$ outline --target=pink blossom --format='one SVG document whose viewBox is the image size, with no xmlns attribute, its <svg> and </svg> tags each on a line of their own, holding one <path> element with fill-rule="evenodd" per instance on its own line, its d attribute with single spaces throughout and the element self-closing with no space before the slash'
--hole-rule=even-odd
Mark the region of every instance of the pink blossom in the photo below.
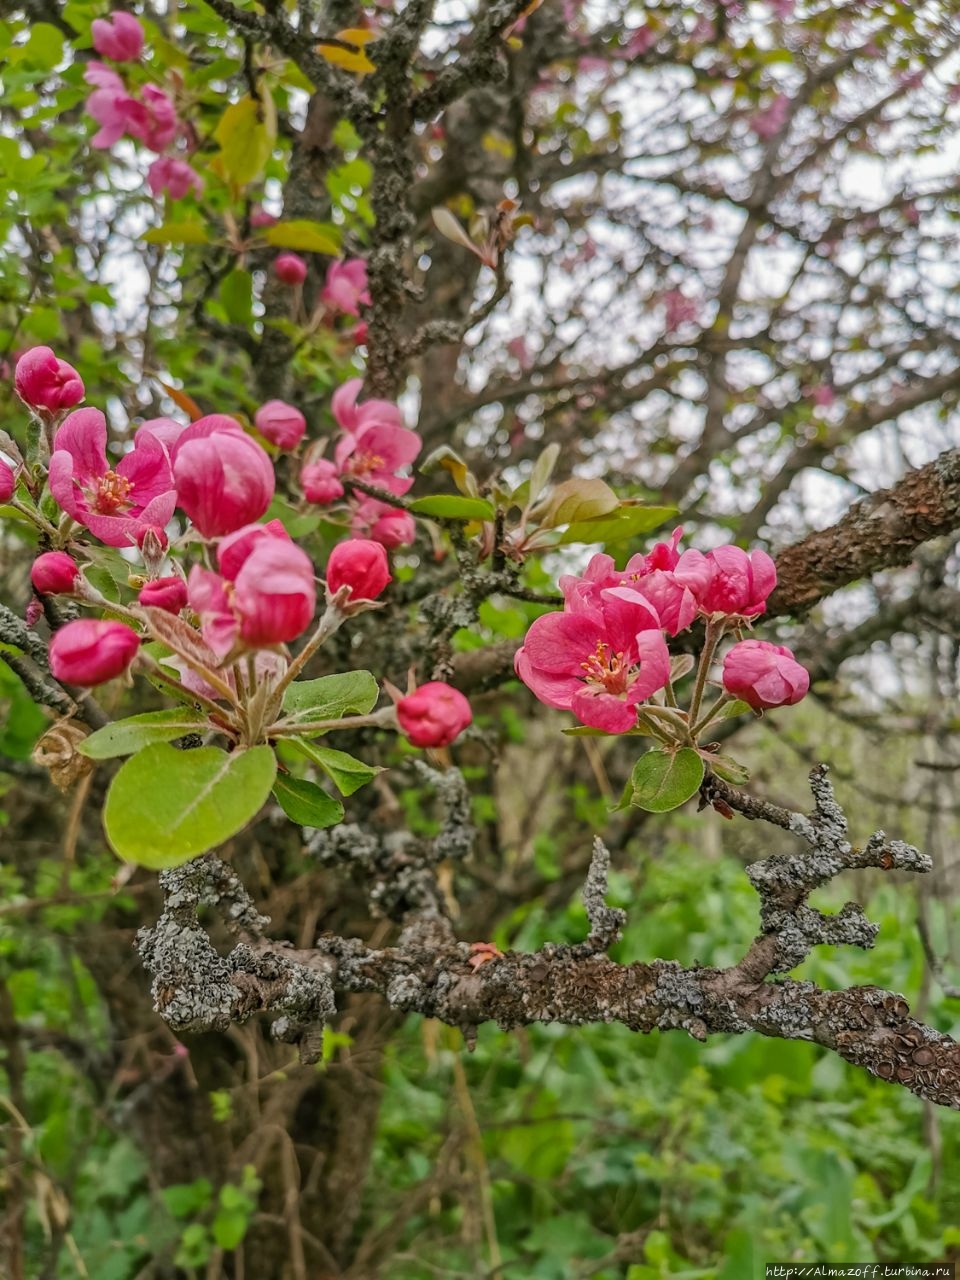
<svg viewBox="0 0 960 1280">
<path fill-rule="evenodd" d="M 369 327 L 366 322 L 361 321 L 353 329 L 350 334 L 355 346 L 361 346 L 366 345 Z"/>
<path fill-rule="evenodd" d="M 140 641 L 136 632 L 122 623 L 108 620 L 81 619 L 69 622 L 54 634 L 49 647 L 49 659 L 51 672 L 57 680 L 77 686 L 96 686 L 117 677 L 129 667 L 137 653 Z"/>
<path fill-rule="evenodd" d="M 425 748 L 437 748 L 449 745 L 472 721 L 472 711 L 469 702 L 460 691 L 442 681 L 432 681 L 421 686 L 412 693 L 400 698 L 396 705 L 398 723 L 404 734 L 413 745 Z"/>
<path fill-rule="evenodd" d="M 14 471 L 7 463 L 0 459 L 0 503 L 6 503 L 14 494 L 16 487 L 16 477 Z"/>
<path fill-rule="evenodd" d="M 288 543 L 293 542 L 289 534 L 279 519 L 273 519 L 263 524 L 251 523 L 222 538 L 217 547 L 217 560 L 220 571 L 228 580 L 234 581 L 244 564 L 258 543 L 265 539 L 278 539 Z"/>
<path fill-rule="evenodd" d="M 291 542 L 267 537 L 256 543 L 237 575 L 234 586 L 234 603 L 241 620 L 240 638 L 251 647 L 267 647 L 293 640 L 303 633 L 313 620 L 316 601 L 314 566 L 304 551 Z"/>
<path fill-rule="evenodd" d="M 134 438 L 135 442 L 139 440 L 142 435 L 151 435 L 159 442 L 170 455 L 176 442 L 186 429 L 184 424 L 170 418 L 161 417 L 144 421 L 138 428 Z"/>
<path fill-rule="evenodd" d="M 199 618 L 202 637 L 209 648 L 220 660 L 234 648 L 239 631 L 239 620 L 232 606 L 232 592 L 228 593 L 229 583 L 221 575 L 195 564 L 190 571 L 188 579 L 188 603 Z"/>
<path fill-rule="evenodd" d="M 657 613 L 662 627 L 672 636 L 689 627 L 696 615 L 699 604 L 690 584 L 673 572 L 683 559 L 678 550 L 678 544 L 683 531 L 680 527 L 674 531 L 669 543 L 657 543 L 647 555 L 640 553 L 630 558 L 622 572 L 616 569 L 612 557 L 601 553 L 592 557 L 582 577 L 566 575 L 559 580 L 568 610 L 577 608 L 580 602 L 598 606 L 603 591 L 616 587 L 629 589 L 639 594 Z"/>
<path fill-rule="evenodd" d="M 673 289 L 664 294 L 661 300 L 665 310 L 665 326 L 666 332 L 671 333 L 675 331 L 682 325 L 688 323 L 699 322 L 700 314 L 700 301 L 689 298 L 679 289 Z"/>
<path fill-rule="evenodd" d="M 306 278 L 307 270 L 307 265 L 304 259 L 296 254 L 287 252 L 277 256 L 273 264 L 274 273 L 281 282 L 289 286 L 301 285 Z"/>
<path fill-rule="evenodd" d="M 306 421 L 304 415 L 295 407 L 280 400 L 270 400 L 258 409 L 254 418 L 255 426 L 262 436 L 282 450 L 293 450 L 306 432 Z"/>
<path fill-rule="evenodd" d="M 53 551 L 41 554 L 34 562 L 30 572 L 31 582 L 38 595 L 57 594 L 69 594 L 73 592 L 80 570 L 74 560 L 65 552 Z"/>
<path fill-rule="evenodd" d="M 750 126 L 760 139 L 768 140 L 778 134 L 787 122 L 789 115 L 790 98 L 784 94 L 778 94 L 768 107 L 752 116 L 750 120 Z"/>
<path fill-rule="evenodd" d="M 68 363 L 58 358 L 48 346 L 37 346 L 25 352 L 17 362 L 15 373 L 15 390 L 24 403 L 33 409 L 43 409 L 53 412 L 72 407 L 84 398 L 85 386 L 76 370 Z"/>
<path fill-rule="evenodd" d="M 836 395 L 833 387 L 828 384 L 821 384 L 813 388 L 812 395 L 813 403 L 819 407 L 829 407 L 836 401 Z"/>
<path fill-rule="evenodd" d="M 225 415 L 209 415 L 188 426 L 173 445 L 172 454 L 179 504 L 203 536 L 209 538 L 231 533 L 261 516 L 274 498 L 275 478 L 272 463 L 263 448 L 246 435 L 239 423 Z"/>
<path fill-rule="evenodd" d="M 104 150 L 114 145 L 125 133 L 138 138 L 148 129 L 148 115 L 146 107 L 128 92 L 123 81 L 116 72 L 100 63 L 90 62 L 84 73 L 84 80 L 95 87 L 84 105 L 87 112 L 101 127 L 91 140 L 91 146 Z"/>
<path fill-rule="evenodd" d="M 340 428 L 347 433 L 355 434 L 372 425 L 388 425 L 402 427 L 403 422 L 399 407 L 392 402 L 379 399 L 368 400 L 358 405 L 357 399 L 362 388 L 362 379 L 354 378 L 339 386 L 331 398 L 331 409 Z"/>
<path fill-rule="evenodd" d="M 522 371 L 528 371 L 533 366 L 533 360 L 525 337 L 521 335 L 510 340 L 507 344 L 507 353 L 517 361 Z"/>
<path fill-rule="evenodd" d="M 354 507 L 351 528 L 355 536 L 365 536 L 389 548 L 412 544 L 416 537 L 416 525 L 413 516 L 408 512 L 372 498 L 365 498 Z"/>
<path fill-rule="evenodd" d="M 770 0 L 771 8 L 774 14 L 778 19 L 783 20 L 790 18 L 794 12 L 795 0 Z"/>
<path fill-rule="evenodd" d="M 316 596 L 313 566 L 308 556 L 285 535 L 281 537 L 266 526 L 256 526 L 251 530 L 242 530 L 244 537 L 233 542 L 224 561 L 237 576 L 231 580 L 194 565 L 188 583 L 190 605 L 200 616 L 203 638 L 217 656 L 223 658 L 238 641 L 251 648 L 268 647 L 296 639 L 310 624 L 314 615 Z"/>
<path fill-rule="evenodd" d="M 798 663 L 790 649 L 764 641 L 744 640 L 734 645 L 725 656 L 723 667 L 723 689 L 729 694 L 744 701 L 755 710 L 795 704 L 805 696 L 809 688 L 810 678 L 806 669 Z"/>
<path fill-rule="evenodd" d="M 776 585 L 777 575 L 773 560 L 762 549 L 748 553 L 735 546 L 723 545 L 703 555 L 695 550 L 685 551 L 677 570 L 677 576 L 689 586 L 697 598 L 701 612 L 706 615 L 725 615 L 730 617 L 753 618 L 765 611 L 767 599 Z"/>
<path fill-rule="evenodd" d="M 147 175 L 147 184 L 152 194 L 158 197 L 165 191 L 173 201 L 183 199 L 192 189 L 198 197 L 203 191 L 203 180 L 185 160 L 170 156 L 161 156 L 150 165 Z"/>
<path fill-rule="evenodd" d="M 146 583 L 139 592 L 139 603 L 144 606 L 159 608 L 172 614 L 177 614 L 187 605 L 187 584 L 180 576 L 170 575 Z"/>
<path fill-rule="evenodd" d="M 278 221 L 277 217 L 264 210 L 261 206 L 257 206 L 251 212 L 249 220 L 251 229 L 258 229 L 275 225 Z"/>
<path fill-rule="evenodd" d="M 377 598 L 392 579 L 389 569 L 386 552 L 382 544 L 374 540 L 350 539 L 336 545 L 329 556 L 326 568 L 326 581 L 329 595 L 334 595 L 343 587 L 349 588 L 352 600 L 372 600 Z"/>
<path fill-rule="evenodd" d="M 640 57 L 650 50 L 656 43 L 657 36 L 655 30 L 647 24 L 638 28 L 631 33 L 624 50 L 625 56 L 629 59 Z"/>
<path fill-rule="evenodd" d="M 307 501 L 320 505 L 329 505 L 344 496 L 344 488 L 338 477 L 339 473 L 337 467 L 332 461 L 322 458 L 303 466 L 300 475 L 300 484 Z"/>
<path fill-rule="evenodd" d="M 139 439 L 114 468 L 106 458 L 107 427 L 102 411 L 90 408 L 75 411 L 66 418 L 57 432 L 49 468 L 49 484 L 52 495 L 65 511 L 107 545 L 122 547 L 134 544 L 145 526 L 164 526 L 172 516 L 177 498 L 168 458 L 161 445 L 149 435 Z"/>
<path fill-rule="evenodd" d="M 144 46 L 144 32 L 140 23 L 132 14 L 119 10 L 107 19 L 95 19 L 91 26 L 91 33 L 93 46 L 97 53 L 118 62 L 138 60 Z"/>
<path fill-rule="evenodd" d="M 353 379 L 339 387 L 332 399 L 333 413 L 345 433 L 335 446 L 334 459 L 341 475 L 355 477 L 397 495 L 405 494 L 413 480 L 394 474 L 398 469 L 413 462 L 423 446 L 418 433 L 403 427 L 398 407 L 390 402 L 374 399 L 357 406 L 356 399 L 362 385 L 361 379 Z"/>
<path fill-rule="evenodd" d="M 164 91 L 153 85 L 147 84 L 142 91 L 143 104 L 146 112 L 146 123 L 142 130 L 133 134 L 151 150 L 161 153 L 175 138 L 179 127 L 173 102 Z"/>
<path fill-rule="evenodd" d="M 669 655 L 656 611 L 638 592 L 623 588 L 602 589 L 596 601 L 568 600 L 569 611 L 544 615 L 532 624 L 514 662 L 518 676 L 545 705 L 572 711 L 581 722 L 615 734 L 625 732 L 636 724 L 636 707 L 668 683 L 670 669 Z"/>
<path fill-rule="evenodd" d="M 320 294 L 320 300 L 329 311 L 358 317 L 360 305 L 371 306 L 371 299 L 368 288 L 367 269 L 365 261 L 357 257 L 340 262 L 334 261 L 329 267 L 324 286 Z"/>
</svg>

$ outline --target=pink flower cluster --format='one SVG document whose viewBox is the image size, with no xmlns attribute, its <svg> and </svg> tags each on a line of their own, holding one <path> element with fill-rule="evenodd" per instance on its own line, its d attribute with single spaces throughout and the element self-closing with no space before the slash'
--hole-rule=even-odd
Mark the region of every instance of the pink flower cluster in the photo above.
<svg viewBox="0 0 960 1280">
<path fill-rule="evenodd" d="M 535 620 L 514 660 L 517 675 L 545 705 L 571 711 L 582 723 L 612 733 L 626 732 L 637 724 L 637 709 L 670 681 L 670 658 L 666 639 L 686 630 L 698 616 L 718 625 L 740 626 L 761 614 L 776 583 L 775 564 L 763 550 L 748 553 L 734 546 L 722 546 L 705 554 L 693 549 L 679 551 L 680 528 L 667 543 L 658 543 L 648 555 L 634 555 L 621 572 L 605 553 L 592 557 L 583 575 L 560 578 L 564 609 Z M 745 641 L 731 649 L 726 668 L 729 692 L 759 709 L 798 700 L 806 691 L 806 673 L 785 649 L 766 645 L 760 654 L 749 648 L 763 642 Z"/>
<path fill-rule="evenodd" d="M 403 426 L 399 408 L 391 402 L 375 399 L 356 403 L 362 384 L 361 379 L 353 379 L 342 385 L 332 396 L 332 410 L 341 433 L 335 445 L 332 459 L 309 455 L 300 475 L 300 483 L 307 500 L 318 505 L 330 505 L 345 496 L 344 479 L 356 479 L 395 496 L 406 494 L 413 482 L 412 477 L 397 474 L 416 459 L 422 447 L 417 433 Z M 414 521 L 409 513 L 377 498 L 356 491 L 349 496 L 353 534 L 393 547 L 412 543 L 415 535 Z"/>
<path fill-rule="evenodd" d="M 203 181 L 187 161 L 176 155 L 163 155 L 182 132 L 174 104 L 165 91 L 153 84 L 144 85 L 138 98 L 118 71 L 101 62 L 91 61 L 85 70 L 84 79 L 93 89 L 86 102 L 86 111 L 100 126 L 92 141 L 94 148 L 108 149 L 126 135 L 159 154 L 148 170 L 147 185 L 156 197 L 166 190 L 172 199 L 180 200 L 192 190 L 199 195 L 203 188 Z M 91 29 L 95 51 L 116 63 L 133 62 L 141 57 L 145 35 L 139 21 L 129 13 L 117 10 L 110 19 L 95 19 Z"/>
<path fill-rule="evenodd" d="M 250 524 L 223 538 L 217 549 L 218 574 L 195 564 L 188 578 L 188 602 L 200 619 L 202 638 L 218 658 L 224 659 L 238 644 L 250 649 L 272 647 L 298 638 L 312 622 L 317 598 L 313 565 L 305 552 L 294 544 L 279 521 L 273 520 L 264 525 Z"/>
<path fill-rule="evenodd" d="M 367 324 L 359 319 L 361 306 L 371 306 L 372 300 L 369 291 L 366 262 L 362 259 L 355 258 L 331 263 L 318 298 L 319 305 L 327 312 L 328 322 L 331 326 L 337 316 L 350 316 L 360 321 L 349 332 L 355 346 L 366 342 Z M 301 287 L 307 278 L 307 262 L 297 253 L 283 252 L 274 259 L 273 270 L 278 280 L 290 287 Z"/>
</svg>

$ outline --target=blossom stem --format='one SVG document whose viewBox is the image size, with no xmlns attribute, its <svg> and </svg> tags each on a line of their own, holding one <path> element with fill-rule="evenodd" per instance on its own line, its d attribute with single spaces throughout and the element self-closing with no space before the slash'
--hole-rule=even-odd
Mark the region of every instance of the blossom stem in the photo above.
<svg viewBox="0 0 960 1280">
<path fill-rule="evenodd" d="M 226 718 L 230 718 L 228 713 L 220 706 L 202 694 L 188 690 L 177 679 L 166 672 L 160 663 L 141 649 L 137 657 L 138 665 L 142 666 L 155 678 L 171 688 L 181 700 L 185 700 L 202 706 L 205 711 L 216 715 L 221 722 Z"/>
<path fill-rule="evenodd" d="M 668 733 L 654 720 L 649 717 L 646 713 L 651 708 L 647 707 L 645 711 L 638 712 L 638 725 L 647 730 L 648 733 L 659 741 L 665 743 L 675 741 L 673 735 Z"/>
<path fill-rule="evenodd" d="M 711 619 L 706 623 L 704 646 L 701 654 L 689 710 L 689 723 L 694 726 L 697 722 L 709 673 L 718 645 L 723 634 L 725 619 L 718 622 Z"/>
<path fill-rule="evenodd" d="M 7 504 L 24 514 L 35 526 L 41 529 L 49 536 L 55 539 L 58 537 L 58 531 L 55 526 L 46 519 L 40 511 L 26 506 L 14 496 L 10 497 Z"/>
<path fill-rule="evenodd" d="M 346 617 L 339 608 L 333 606 L 326 609 L 320 620 L 316 631 L 299 655 L 292 661 L 284 675 L 274 689 L 275 696 L 279 698 L 325 641 L 339 629 Z"/>
<path fill-rule="evenodd" d="M 724 692 L 693 727 L 691 732 L 695 740 L 717 718 L 720 711 L 728 704 L 736 700 L 730 695 Z"/>
</svg>

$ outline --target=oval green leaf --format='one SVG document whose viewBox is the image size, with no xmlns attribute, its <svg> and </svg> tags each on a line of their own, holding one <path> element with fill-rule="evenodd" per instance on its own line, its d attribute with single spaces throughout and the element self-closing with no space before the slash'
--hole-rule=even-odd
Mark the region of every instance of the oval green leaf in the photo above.
<svg viewBox="0 0 960 1280">
<path fill-rule="evenodd" d="M 340 251 L 339 230 L 333 225 L 306 220 L 293 220 L 274 224 L 267 228 L 263 233 L 267 243 L 275 247 L 319 253 L 336 257 Z"/>
<path fill-rule="evenodd" d="M 415 500 L 410 504 L 409 509 L 413 514 L 440 519 L 448 519 L 468 521 L 477 520 L 492 520 L 496 514 L 492 504 L 485 499 L 455 495 L 436 495 Z"/>
<path fill-rule="evenodd" d="M 96 731 L 78 745 L 79 752 L 91 759 L 100 760 L 133 754 L 154 743 L 172 741 L 187 734 L 198 731 L 209 723 L 205 715 L 187 706 L 134 715 L 109 724 Z"/>
<path fill-rule="evenodd" d="M 308 681 L 294 682 L 284 691 L 283 710 L 301 720 L 318 720 L 337 719 L 350 715 L 364 715 L 373 710 L 379 696 L 379 687 L 371 672 L 360 670 L 331 675 Z"/>
<path fill-rule="evenodd" d="M 705 772 L 704 762 L 695 749 L 687 747 L 673 753 L 656 750 L 643 755 L 635 766 L 631 778 L 633 790 L 630 804 L 650 812 L 666 812 L 677 808 L 696 794 L 702 783 Z"/>
<path fill-rule="evenodd" d="M 259 176 L 269 159 L 276 134 L 276 122 L 269 94 L 265 93 L 262 98 L 244 97 L 229 106 L 218 123 L 213 135 L 220 146 L 220 151 L 215 159 L 223 177 L 228 181 L 239 186 L 245 185 Z"/>
<path fill-rule="evenodd" d="M 300 826 L 318 828 L 333 826 L 342 821 L 344 814 L 343 804 L 329 795 L 315 783 L 286 774 L 279 774 L 272 789 L 274 797 L 287 816 Z"/>
<path fill-rule="evenodd" d="M 175 867 L 223 843 L 251 821 L 265 802 L 276 777 L 276 761 L 272 750 L 264 745 L 230 754 L 213 746 L 182 752 L 163 742 L 144 747 L 121 767 L 109 788 L 104 811 L 104 826 L 111 846 L 120 858 L 156 870 Z"/>
<path fill-rule="evenodd" d="M 345 752 L 311 743 L 299 738 L 291 738 L 291 745 L 316 764 L 328 775 L 342 795 L 351 795 L 374 778 L 378 773 L 383 772 L 382 768 L 369 765 Z"/>
<path fill-rule="evenodd" d="M 647 533 L 659 527 L 676 514 L 676 507 L 647 507 L 630 505 L 623 507 L 611 515 L 589 520 L 579 520 L 570 524 L 559 539 L 558 545 L 577 543 L 610 543 L 621 542 Z"/>
</svg>

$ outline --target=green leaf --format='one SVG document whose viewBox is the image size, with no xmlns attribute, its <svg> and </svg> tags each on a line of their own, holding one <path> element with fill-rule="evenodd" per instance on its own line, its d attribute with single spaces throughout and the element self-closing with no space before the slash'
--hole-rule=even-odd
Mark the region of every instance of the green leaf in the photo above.
<svg viewBox="0 0 960 1280">
<path fill-rule="evenodd" d="M 741 700 L 734 700 L 724 706 L 721 710 L 721 719 L 725 719 L 734 718 L 746 714 L 756 715 L 748 703 Z"/>
<path fill-rule="evenodd" d="M 384 769 L 368 765 L 345 752 L 322 746 L 315 745 L 303 739 L 293 738 L 289 741 L 303 754 L 325 771 L 343 795 L 351 795 L 369 782 Z"/>
<path fill-rule="evenodd" d="M 279 774 L 272 788 L 273 794 L 282 809 L 291 820 L 304 827 L 323 828 L 335 825 L 343 820 L 344 810 L 342 803 L 329 795 L 315 783 L 286 774 Z"/>
<path fill-rule="evenodd" d="M 687 747 L 673 753 L 654 750 L 642 756 L 633 769 L 631 780 L 633 791 L 630 804 L 650 812 L 666 812 L 677 808 L 698 792 L 704 777 L 705 767 L 702 758 L 695 749 Z"/>
<path fill-rule="evenodd" d="M 550 480 L 560 453 L 560 446 L 554 441 L 540 454 L 534 463 L 528 483 L 528 503 L 532 506 L 536 502 Z"/>
<path fill-rule="evenodd" d="M 20 46 L 14 46 L 6 51 L 6 58 L 11 66 L 22 62 L 45 71 L 51 71 L 61 60 L 63 55 L 64 35 L 55 25 L 43 22 L 31 22 L 30 27 L 30 36 L 26 43 Z"/>
<path fill-rule="evenodd" d="M 190 1183 L 177 1184 L 162 1188 L 161 1195 L 167 1208 L 174 1217 L 183 1218 L 191 1216 L 205 1208 L 210 1203 L 213 1187 L 207 1178 L 200 1178 Z"/>
<path fill-rule="evenodd" d="M 228 1251 L 235 1249 L 242 1241 L 246 1233 L 250 1216 L 246 1210 L 222 1209 L 215 1216 L 212 1226 L 212 1234 L 214 1241 L 219 1248 Z"/>
<path fill-rule="evenodd" d="M 172 868 L 224 842 L 248 824 L 264 804 L 276 776 L 276 762 L 272 749 L 264 745 L 230 753 L 212 746 L 182 752 L 165 743 L 154 743 L 129 759 L 119 770 L 108 791 L 103 819 L 109 842 L 119 857 L 152 869 Z"/>
<path fill-rule="evenodd" d="M 576 543 L 611 543 L 623 541 L 649 532 L 658 527 L 677 513 L 674 507 L 647 507 L 630 505 L 621 507 L 611 515 L 589 520 L 575 520 L 562 534 L 557 545 Z"/>
<path fill-rule="evenodd" d="M 371 672 L 360 670 L 325 676 L 314 680 L 292 683 L 284 693 L 282 710 L 300 719 L 320 720 L 337 719 L 350 715 L 365 715 L 373 709 L 379 696 L 379 687 Z"/>
<path fill-rule="evenodd" d="M 495 509 L 489 501 L 479 498 L 451 495 L 436 495 L 415 500 L 411 503 L 409 509 L 413 514 L 436 518 L 468 521 L 475 520 L 492 520 L 495 515 Z"/>
<path fill-rule="evenodd" d="M 734 785 L 742 785 L 749 781 L 751 771 L 731 757 L 704 753 L 705 763 L 718 777 Z"/>
<path fill-rule="evenodd" d="M 228 320 L 233 324 L 248 325 L 252 317 L 252 277 L 249 272 L 241 270 L 233 270 L 222 281 L 219 288 L 219 296 Z"/>
<path fill-rule="evenodd" d="M 262 172 L 270 156 L 276 133 L 276 121 L 269 93 L 260 99 L 247 96 L 229 106 L 218 123 L 213 136 L 220 145 L 220 150 L 213 163 L 226 181 L 242 187 L 255 180 Z"/>
<path fill-rule="evenodd" d="M 203 223 L 195 220 L 173 222 L 166 222 L 145 232 L 141 237 L 142 242 L 152 244 L 185 244 L 202 245 L 210 242 L 209 231 Z"/>
<path fill-rule="evenodd" d="M 553 528 L 575 522 L 587 521 L 617 510 L 619 500 L 614 492 L 604 481 L 597 479 L 574 478 L 556 485 L 545 501 L 534 514 L 541 528 Z"/>
<path fill-rule="evenodd" d="M 268 244 L 276 247 L 320 253 L 336 257 L 340 251 L 340 236 L 339 229 L 332 225 L 308 220 L 293 220 L 286 222 L 280 222 L 268 228 L 262 233 Z"/>
<path fill-rule="evenodd" d="M 186 706 L 134 715 L 109 724 L 97 730 L 78 745 L 79 752 L 91 759 L 100 760 L 134 754 L 152 743 L 169 742 L 199 729 L 208 723 L 205 715 Z"/>
</svg>

